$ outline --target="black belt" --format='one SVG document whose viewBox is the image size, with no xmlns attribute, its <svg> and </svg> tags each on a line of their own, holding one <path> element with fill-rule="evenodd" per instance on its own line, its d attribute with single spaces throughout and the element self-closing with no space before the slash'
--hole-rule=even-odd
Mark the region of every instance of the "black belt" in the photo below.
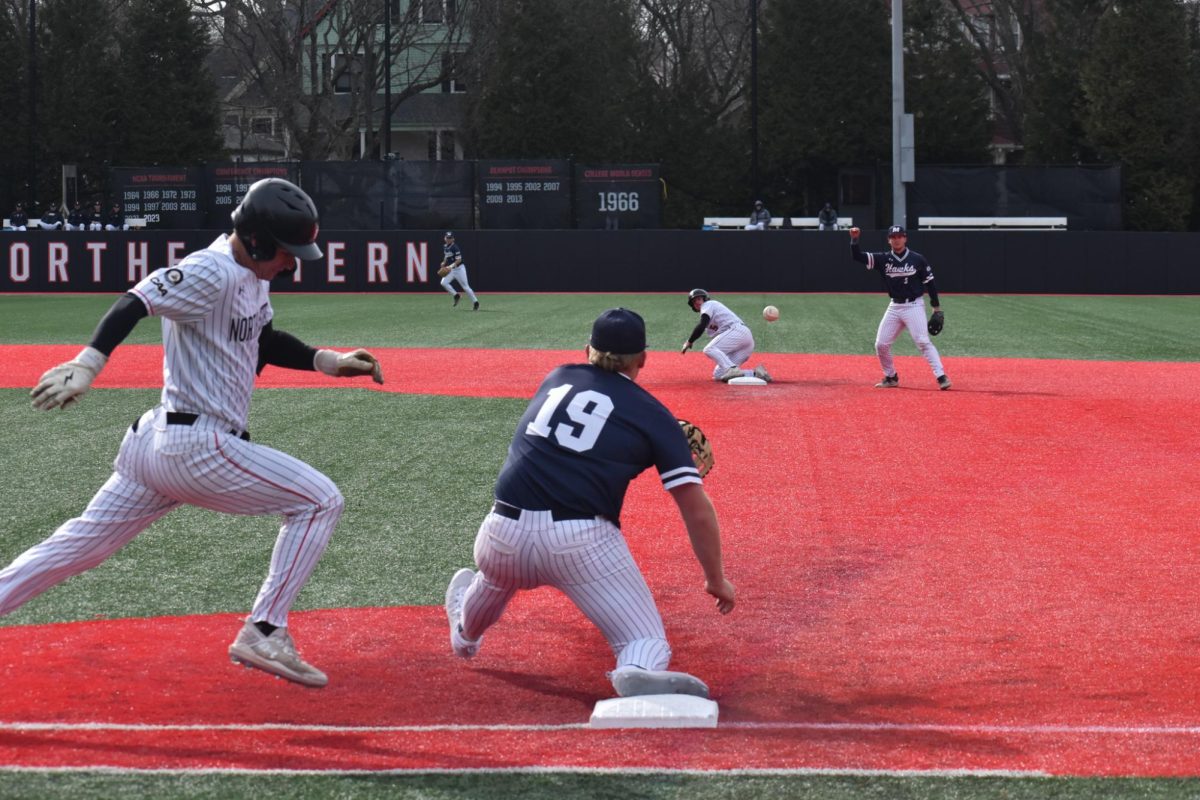
<svg viewBox="0 0 1200 800">
<path fill-rule="evenodd" d="M 923 295 L 922 297 L 904 299 L 892 297 L 894 303 L 901 304 L 907 304 L 916 302 L 923 299 Z"/>
<path fill-rule="evenodd" d="M 200 415 L 192 413 L 182 412 L 167 412 L 166 417 L 167 424 L 174 425 L 191 426 L 198 420 Z M 239 431 L 232 429 L 227 432 L 245 441 L 250 441 L 250 435 L 248 430 L 244 431 Z M 135 433 L 138 429 L 140 418 L 135 421 L 131 427 Z"/>
<path fill-rule="evenodd" d="M 555 509 L 550 510 L 552 519 L 557 522 L 576 520 L 587 520 L 594 519 L 598 515 Z M 496 499 L 492 508 L 493 513 L 506 518 L 516 520 L 520 519 L 521 509 Z"/>
</svg>

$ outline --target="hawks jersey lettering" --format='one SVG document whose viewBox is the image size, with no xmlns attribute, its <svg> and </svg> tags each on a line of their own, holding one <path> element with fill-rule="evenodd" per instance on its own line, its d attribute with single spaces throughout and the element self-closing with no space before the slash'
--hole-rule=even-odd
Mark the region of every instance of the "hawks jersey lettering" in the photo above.
<svg viewBox="0 0 1200 800">
<path fill-rule="evenodd" d="M 740 317 L 721 302 L 709 299 L 702 303 L 699 311 L 700 315 L 708 315 L 709 321 L 706 332 L 709 337 L 714 337 L 736 326 L 744 324 Z"/>
<path fill-rule="evenodd" d="M 191 254 L 175 266 L 154 271 L 130 290 L 143 301 L 150 315 L 162 318 L 164 357 L 162 404 L 166 410 L 208 415 L 221 420 L 236 430 L 245 430 L 255 376 L 260 332 L 273 316 L 268 294 L 269 284 L 235 261 L 227 238 L 223 235 L 203 250 Z"/>
<path fill-rule="evenodd" d="M 652 465 L 656 467 L 665 490 L 687 483 L 702 483 L 686 441 L 674 416 L 656 398 L 627 377 L 585 364 L 560 366 L 546 377 L 519 422 L 495 488 L 495 497 L 516 507 L 531 510 L 564 510 L 604 516 L 617 523 L 630 480 Z"/>
<path fill-rule="evenodd" d="M 924 256 L 907 248 L 899 255 L 891 251 L 879 252 L 863 252 L 855 242 L 851 245 L 852 257 L 856 260 L 879 272 L 883 278 L 888 293 L 892 299 L 902 303 L 922 297 L 924 293 L 924 285 L 934 280 L 931 266 Z"/>
<path fill-rule="evenodd" d="M 461 250 L 456 243 L 443 244 L 444 258 L 444 263 L 454 264 L 455 260 L 462 257 Z"/>
</svg>

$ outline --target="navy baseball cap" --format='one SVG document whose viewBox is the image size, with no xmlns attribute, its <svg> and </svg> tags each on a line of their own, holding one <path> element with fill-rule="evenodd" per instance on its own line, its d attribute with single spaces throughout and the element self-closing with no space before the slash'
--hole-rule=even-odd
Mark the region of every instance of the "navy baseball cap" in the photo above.
<svg viewBox="0 0 1200 800">
<path fill-rule="evenodd" d="M 897 236 L 907 236 L 906 230 L 903 226 L 893 225 L 888 230 L 887 237 Z"/>
<path fill-rule="evenodd" d="M 646 350 L 646 337 L 644 319 L 635 312 L 624 308 L 613 308 L 603 312 L 594 322 L 589 343 L 594 350 L 621 355 L 635 354 Z"/>
<path fill-rule="evenodd" d="M 444 236 L 444 238 L 452 239 L 455 238 L 454 233 L 450 231 L 447 231 Z"/>
</svg>

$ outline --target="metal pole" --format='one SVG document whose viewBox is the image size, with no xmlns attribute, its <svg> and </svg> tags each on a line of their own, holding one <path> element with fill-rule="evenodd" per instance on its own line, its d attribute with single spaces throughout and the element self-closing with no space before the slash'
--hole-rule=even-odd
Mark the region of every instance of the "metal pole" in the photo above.
<svg viewBox="0 0 1200 800">
<path fill-rule="evenodd" d="M 29 109 L 28 147 L 29 173 L 27 192 L 28 213 L 32 216 L 35 212 L 34 205 L 37 201 L 38 185 L 38 173 L 36 139 L 37 125 L 37 88 L 36 0 L 29 0 L 29 91 L 28 99 Z"/>
<path fill-rule="evenodd" d="M 892 54 L 892 178 L 893 224 L 904 226 L 907 214 L 905 188 L 902 179 L 902 159 L 901 136 L 904 113 L 903 25 L 903 0 L 892 0 L 891 40 Z"/>
<path fill-rule="evenodd" d="M 391 6 L 392 0 L 383 0 L 385 5 L 384 26 L 385 85 L 384 89 L 385 99 L 385 104 L 383 124 L 383 152 L 382 157 L 386 158 L 391 152 L 391 116 L 392 112 L 391 91 Z"/>
<path fill-rule="evenodd" d="M 759 153 L 758 108 L 757 96 L 758 82 L 757 74 L 758 68 L 758 0 L 750 0 L 751 50 L 750 108 L 751 114 L 752 162 L 751 166 L 754 199 L 760 198 L 759 173 Z"/>
</svg>

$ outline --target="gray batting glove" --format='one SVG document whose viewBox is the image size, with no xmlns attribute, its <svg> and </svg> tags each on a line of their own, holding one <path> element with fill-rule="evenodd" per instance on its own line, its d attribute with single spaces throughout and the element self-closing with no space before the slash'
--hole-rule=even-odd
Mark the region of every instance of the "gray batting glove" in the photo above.
<svg viewBox="0 0 1200 800">
<path fill-rule="evenodd" d="M 45 372 L 31 392 L 32 406 L 38 410 L 52 410 L 56 408 L 67 408 L 76 403 L 89 389 L 93 381 L 107 362 L 107 356 L 95 349 L 89 346 L 71 361 L 59 365 Z"/>
</svg>

